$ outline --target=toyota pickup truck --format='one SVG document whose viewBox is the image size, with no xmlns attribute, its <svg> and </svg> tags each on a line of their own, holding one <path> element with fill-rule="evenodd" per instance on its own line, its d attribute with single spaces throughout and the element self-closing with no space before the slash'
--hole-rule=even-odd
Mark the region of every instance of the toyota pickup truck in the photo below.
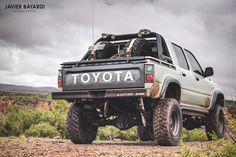
<svg viewBox="0 0 236 157">
<path fill-rule="evenodd" d="M 181 135 L 183 126 L 188 130 L 196 128 L 205 127 L 206 133 L 209 140 L 213 140 L 213 135 L 221 139 L 224 135 L 224 116 L 222 107 L 224 106 L 224 96 L 219 87 L 210 78 L 213 74 L 213 67 L 208 67 L 203 70 L 193 54 L 189 49 L 169 40 L 161 35 L 146 29 L 142 29 L 137 33 L 116 35 L 103 33 L 101 38 L 96 41 L 93 45 L 89 47 L 87 52 L 80 61 L 66 62 L 61 64 L 58 77 L 58 86 L 62 91 L 52 93 L 52 99 L 64 99 L 71 103 L 67 117 L 67 128 L 69 136 L 72 142 L 76 144 L 80 144 L 91 143 L 96 137 L 98 127 L 112 125 L 123 131 L 137 125 L 137 132 L 140 140 L 145 141 L 151 140 L 156 141 L 159 145 L 170 146 L 178 145 Z"/>
</svg>

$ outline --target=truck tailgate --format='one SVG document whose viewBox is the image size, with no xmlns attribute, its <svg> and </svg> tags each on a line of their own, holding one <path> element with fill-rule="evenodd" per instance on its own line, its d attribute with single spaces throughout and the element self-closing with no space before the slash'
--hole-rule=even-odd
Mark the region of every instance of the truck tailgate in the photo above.
<svg viewBox="0 0 236 157">
<path fill-rule="evenodd" d="M 63 84 L 63 91 L 69 91 L 92 90 L 112 89 L 123 88 L 140 88 L 144 87 L 144 63 L 138 63 L 126 62 L 128 63 L 116 64 L 112 64 L 100 65 L 96 64 L 96 65 L 82 66 L 67 68 L 63 68 L 62 70 Z"/>
</svg>

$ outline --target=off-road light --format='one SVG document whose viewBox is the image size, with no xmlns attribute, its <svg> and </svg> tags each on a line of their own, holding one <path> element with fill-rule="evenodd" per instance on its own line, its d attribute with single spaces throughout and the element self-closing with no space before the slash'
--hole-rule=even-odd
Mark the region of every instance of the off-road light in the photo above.
<svg viewBox="0 0 236 157">
<path fill-rule="evenodd" d="M 145 34 L 146 35 L 151 33 L 152 32 L 148 29 L 142 29 L 137 33 L 140 34 L 144 35 Z"/>
<path fill-rule="evenodd" d="M 145 67 L 145 81 L 146 83 L 150 83 L 154 82 L 154 65 L 152 64 L 146 64 Z"/>
<path fill-rule="evenodd" d="M 58 88 L 62 88 L 62 70 L 60 68 L 58 71 L 58 83 L 57 81 L 58 85 Z"/>
<path fill-rule="evenodd" d="M 140 33 L 138 33 L 138 37 L 141 38 L 142 36 L 142 34 Z"/>
<path fill-rule="evenodd" d="M 115 39 L 115 35 L 112 34 L 111 37 L 112 41 L 113 40 Z"/>
<path fill-rule="evenodd" d="M 104 33 L 101 34 L 102 38 L 107 38 L 108 36 L 108 34 Z"/>
</svg>

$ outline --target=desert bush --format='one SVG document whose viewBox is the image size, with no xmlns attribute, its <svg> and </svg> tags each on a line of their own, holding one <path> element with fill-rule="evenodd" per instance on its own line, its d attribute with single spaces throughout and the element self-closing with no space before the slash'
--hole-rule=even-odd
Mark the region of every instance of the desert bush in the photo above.
<svg viewBox="0 0 236 157">
<path fill-rule="evenodd" d="M 29 129 L 24 132 L 24 135 L 27 136 L 42 137 L 47 137 L 52 138 L 56 136 L 59 136 L 60 134 L 57 129 L 56 127 L 50 125 L 50 123 L 46 122 L 41 122 L 41 123 L 34 125 L 32 125 Z"/>
<path fill-rule="evenodd" d="M 232 130 L 235 136 L 236 134 L 236 118 L 233 118 L 230 123 L 231 123 Z"/>
<path fill-rule="evenodd" d="M 33 93 L 23 93 L 7 92 L 0 92 L 0 98 L 10 100 L 20 100 L 33 102 L 37 102 L 39 101 L 44 102 L 51 101 L 51 94 L 47 93 L 43 94 L 45 93 L 40 94 L 40 93 L 35 94 Z"/>
<path fill-rule="evenodd" d="M 232 117 L 236 118 L 236 101 L 229 100 L 225 100 L 225 108 L 226 106 L 232 115 Z"/>
<path fill-rule="evenodd" d="M 101 127 L 98 129 L 97 138 L 99 140 L 112 140 L 117 139 L 133 141 L 137 141 L 138 139 L 137 134 L 136 127 L 134 127 L 130 129 L 124 131 L 118 130 L 120 129 L 113 127 L 115 126 L 107 126 L 105 127 Z"/>
<path fill-rule="evenodd" d="M 3 118 L 1 119 L 0 120 L 0 136 L 5 136 L 7 133 L 5 127 L 5 122 Z"/>
<path fill-rule="evenodd" d="M 183 130 L 181 139 L 184 141 L 202 141 L 207 140 L 207 138 L 206 133 L 204 129 L 195 129 L 187 131 L 185 128 Z"/>
<path fill-rule="evenodd" d="M 204 149 L 199 150 L 198 148 L 192 149 L 192 146 L 191 148 L 185 144 L 183 143 L 181 143 L 181 147 L 180 152 L 179 152 L 182 157 L 232 157 L 236 156 L 236 148 L 235 143 L 231 140 L 227 140 L 222 139 L 218 140 L 215 140 L 211 141 L 205 145 Z"/>
<path fill-rule="evenodd" d="M 32 126 L 36 126 L 37 124 L 44 123 L 49 123 L 52 127 L 56 128 L 62 138 L 64 138 L 68 137 L 66 129 L 66 116 L 68 108 L 68 106 L 66 102 L 61 100 L 57 101 L 54 101 L 51 110 L 46 110 L 42 111 L 31 107 L 24 107 L 16 105 L 10 105 L 8 114 L 0 120 L 0 136 L 18 136 L 25 133 L 25 131 L 29 129 Z"/>
<path fill-rule="evenodd" d="M 45 122 L 49 122 L 52 126 L 56 127 L 59 132 L 61 137 L 63 138 L 67 138 L 68 136 L 66 128 L 66 119 L 68 108 L 68 103 L 67 105 L 66 101 L 60 100 L 56 101 L 54 101 L 52 107 L 51 111 L 44 111 L 41 118 L 41 121 Z"/>
<path fill-rule="evenodd" d="M 25 130 L 29 129 L 30 126 L 34 124 L 38 124 L 40 121 L 40 117 L 43 114 L 35 109 L 29 109 L 15 105 L 11 105 L 9 108 L 9 112 L 7 116 L 5 117 L 3 122 L 4 132 L 0 133 L 2 135 L 8 136 L 11 135 L 18 136 L 24 132 Z"/>
<path fill-rule="evenodd" d="M 231 140 L 229 141 L 224 142 L 224 140 L 220 140 L 215 143 L 217 144 L 212 143 L 215 145 L 219 145 L 221 144 L 222 146 L 220 150 L 216 147 L 215 151 L 216 149 L 216 151 L 212 153 L 214 155 L 211 157 L 232 157 L 236 156 L 236 144 L 232 141 Z M 208 149 L 211 150 L 211 148 Z M 220 151 L 217 151 L 218 150 Z"/>
<path fill-rule="evenodd" d="M 201 155 L 199 149 L 194 149 L 194 150 L 187 145 L 182 142 L 181 143 L 181 148 L 179 154 L 180 152 L 181 157 L 201 157 Z"/>
</svg>

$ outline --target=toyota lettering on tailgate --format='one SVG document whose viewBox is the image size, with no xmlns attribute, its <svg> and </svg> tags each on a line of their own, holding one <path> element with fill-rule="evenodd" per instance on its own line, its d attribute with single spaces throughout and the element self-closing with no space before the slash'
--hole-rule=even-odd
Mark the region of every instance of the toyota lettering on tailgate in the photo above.
<svg viewBox="0 0 236 157">
<path fill-rule="evenodd" d="M 136 83 L 134 82 L 140 79 L 140 75 L 138 70 L 120 70 L 118 71 L 106 71 L 100 72 L 102 71 L 94 72 L 76 73 L 67 74 L 66 77 L 66 85 L 77 85 L 75 84 L 88 85 L 98 83 L 104 84 L 109 83 L 120 83 L 118 82 L 127 83 Z"/>
<path fill-rule="evenodd" d="M 85 84 L 89 82 L 90 82 L 91 78 L 91 76 L 95 83 L 97 83 L 100 76 L 104 82 L 109 82 L 114 79 L 117 81 L 115 82 L 120 82 L 121 80 L 121 74 L 124 72 L 122 71 L 116 71 L 114 72 L 115 76 L 113 76 L 111 72 L 107 72 L 101 73 L 103 72 L 96 72 L 98 73 L 94 72 L 89 74 L 90 73 L 76 74 L 72 74 L 73 78 L 73 83 L 76 84 L 77 82 L 78 77 L 80 81 Z M 134 80 L 132 75 L 131 71 L 127 71 L 123 80 L 121 81 L 132 81 Z"/>
<path fill-rule="evenodd" d="M 96 89 L 98 88 L 103 89 L 110 89 L 119 87 L 120 88 L 129 88 L 136 87 L 134 88 L 143 87 L 144 83 L 144 78 L 143 71 L 138 68 L 133 68 L 128 70 L 124 69 L 115 70 L 103 71 L 95 69 L 94 71 L 80 71 L 76 72 L 75 69 L 68 71 L 65 70 L 63 76 L 64 74 L 64 85 L 63 83 L 64 90 L 74 90 L 81 89 L 79 90 Z"/>
</svg>

